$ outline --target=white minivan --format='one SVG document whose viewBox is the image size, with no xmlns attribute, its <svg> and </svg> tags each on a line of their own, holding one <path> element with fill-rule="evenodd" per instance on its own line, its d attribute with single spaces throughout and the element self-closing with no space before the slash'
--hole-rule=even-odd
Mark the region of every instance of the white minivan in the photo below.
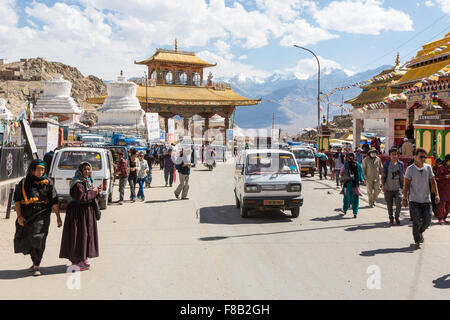
<svg viewBox="0 0 450 320">
<path fill-rule="evenodd" d="M 114 181 L 114 171 L 112 155 L 110 149 L 98 148 L 76 147 L 68 147 L 57 151 L 54 155 L 49 173 L 49 177 L 54 183 L 60 202 L 66 202 L 70 201 L 70 183 L 80 163 L 84 161 L 91 163 L 92 167 L 92 177 L 94 181 L 94 187 L 103 186 L 102 194 L 99 203 L 101 210 L 107 209 L 107 204 L 112 201 Z"/>
<path fill-rule="evenodd" d="M 293 154 L 288 151 L 276 149 L 256 149 L 252 150 L 243 150 L 238 156 L 236 161 L 235 178 L 235 190 L 236 205 L 240 210 L 241 217 L 248 217 L 248 211 L 252 209 L 257 209 L 262 210 L 273 209 L 290 210 L 293 218 L 297 218 L 300 212 L 300 208 L 303 204 L 303 199 L 301 193 L 302 188 L 300 172 L 297 162 Z"/>
</svg>

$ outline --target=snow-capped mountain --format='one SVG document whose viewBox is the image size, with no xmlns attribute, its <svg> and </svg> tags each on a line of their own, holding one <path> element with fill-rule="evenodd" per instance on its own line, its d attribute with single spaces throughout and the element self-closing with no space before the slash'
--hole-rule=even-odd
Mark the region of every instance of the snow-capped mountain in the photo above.
<svg viewBox="0 0 450 320">
<path fill-rule="evenodd" d="M 219 82 L 224 81 L 229 82 L 235 92 L 250 98 L 262 98 L 263 102 L 256 106 L 237 107 L 235 122 L 240 128 L 265 128 L 272 125 L 272 114 L 275 113 L 275 123 L 277 127 L 281 127 L 289 131 L 298 131 L 306 127 L 313 127 L 317 125 L 317 77 L 299 81 L 294 75 L 275 73 L 264 79 L 257 79 L 241 75 L 228 79 L 215 79 Z M 391 66 L 384 66 L 349 76 L 342 70 L 334 70 L 328 74 L 321 76 L 321 92 L 327 93 L 338 87 L 344 86 L 369 79 Z M 328 98 L 330 102 L 339 103 L 357 96 L 362 91 L 358 86 L 344 91 L 337 92 Z M 341 114 L 341 108 L 330 105 L 330 111 L 329 116 L 331 121 L 333 115 Z M 327 103 L 323 102 L 322 106 L 326 116 Z"/>
</svg>

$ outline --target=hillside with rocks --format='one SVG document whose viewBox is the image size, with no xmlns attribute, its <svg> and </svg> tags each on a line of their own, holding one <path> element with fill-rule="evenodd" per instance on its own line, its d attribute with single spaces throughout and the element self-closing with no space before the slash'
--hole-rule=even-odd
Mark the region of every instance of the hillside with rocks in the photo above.
<svg viewBox="0 0 450 320">
<path fill-rule="evenodd" d="M 0 65 L 0 71 L 8 69 L 20 70 L 20 76 L 24 79 L 34 79 L 51 80 L 56 73 L 62 74 L 64 78 L 72 83 L 72 88 L 71 95 L 84 111 L 85 109 L 88 113 L 88 118 L 92 118 L 95 113 L 95 108 L 86 102 L 86 98 L 104 95 L 106 94 L 106 87 L 102 80 L 92 75 L 85 77 L 77 68 L 57 62 L 51 62 L 41 58 L 33 58 L 29 59 L 21 59 L 21 61 Z M 29 94 L 35 90 L 39 91 L 43 90 L 43 81 L 15 80 L 0 80 L 0 98 L 6 98 L 10 102 L 7 106 L 13 114 L 17 115 L 21 109 Z"/>
</svg>

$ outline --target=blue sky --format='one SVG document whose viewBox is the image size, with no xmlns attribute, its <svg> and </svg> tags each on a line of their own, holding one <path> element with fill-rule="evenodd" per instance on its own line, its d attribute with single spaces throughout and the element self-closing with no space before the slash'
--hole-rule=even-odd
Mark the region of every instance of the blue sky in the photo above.
<svg viewBox="0 0 450 320">
<path fill-rule="evenodd" d="M 181 0 L 177 1 L 157 0 L 73 0 L 67 1 L 45 0 L 0 0 L 0 57 L 13 61 L 23 57 L 43 57 L 49 60 L 62 62 L 77 67 L 85 75 L 92 74 L 108 80 L 114 79 L 122 69 L 127 76 L 141 76 L 145 68 L 133 64 L 134 60 L 144 59 L 152 55 L 157 47 L 173 48 L 174 38 L 178 38 L 180 50 L 195 51 L 201 57 L 209 62 L 218 63 L 217 67 L 210 69 L 216 77 L 230 77 L 238 75 L 243 79 L 248 78 L 263 79 L 274 73 L 293 74 L 302 79 L 313 76 L 316 72 L 316 65 L 310 54 L 292 47 L 293 43 L 308 47 L 319 55 L 325 72 L 335 69 L 341 69 L 351 74 L 394 62 L 396 51 L 400 52 L 402 62 L 412 57 L 423 44 L 440 38 L 450 30 L 450 0 L 344 0 L 340 1 L 284 0 Z"/>
</svg>

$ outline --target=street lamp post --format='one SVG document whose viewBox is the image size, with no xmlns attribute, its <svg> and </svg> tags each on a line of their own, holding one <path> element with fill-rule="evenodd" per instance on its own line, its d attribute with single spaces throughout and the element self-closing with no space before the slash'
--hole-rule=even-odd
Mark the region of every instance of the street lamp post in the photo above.
<svg viewBox="0 0 450 320">
<path fill-rule="evenodd" d="M 314 52 L 306 48 L 296 45 L 294 45 L 294 47 L 305 50 L 313 54 L 317 61 L 318 65 L 318 93 L 317 97 L 318 111 L 317 120 L 318 118 L 318 131 L 320 127 L 320 63 L 318 58 Z"/>
</svg>

